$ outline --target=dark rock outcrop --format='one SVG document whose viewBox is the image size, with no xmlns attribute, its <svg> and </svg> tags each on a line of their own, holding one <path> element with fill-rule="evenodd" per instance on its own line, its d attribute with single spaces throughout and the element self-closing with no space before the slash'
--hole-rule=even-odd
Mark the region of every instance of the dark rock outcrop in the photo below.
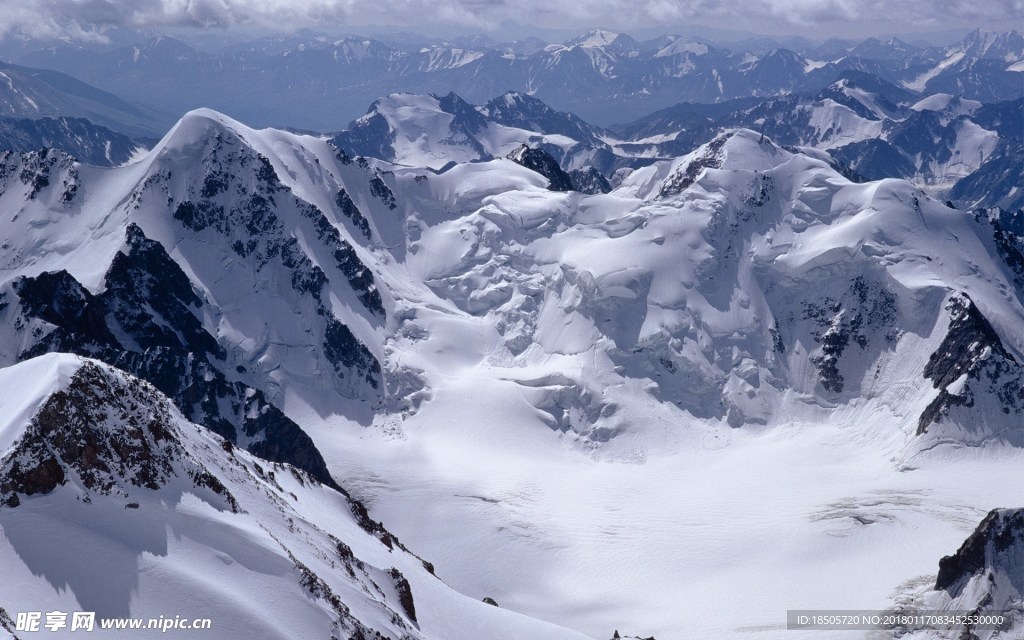
<svg viewBox="0 0 1024 640">
<path fill-rule="evenodd" d="M 612 188 L 607 178 L 594 167 L 590 167 L 585 170 L 576 169 L 569 172 L 569 176 L 573 186 L 573 190 L 583 193 L 590 194 L 609 193 Z"/>
<path fill-rule="evenodd" d="M 287 462 L 308 472 L 321 483 L 334 486 L 326 465 L 311 439 L 290 419 L 268 402 L 262 391 L 230 379 L 223 349 L 214 337 L 205 330 L 196 315 L 204 303 L 192 288 L 188 279 L 159 243 L 150 240 L 133 224 L 127 230 L 128 247 L 114 258 L 106 277 L 104 292 L 94 296 L 65 271 L 22 278 L 13 283 L 22 308 L 14 326 L 31 332 L 34 338 L 19 356 L 22 360 L 52 352 L 67 352 L 102 360 L 149 382 L 170 398 L 189 420 L 203 425 L 234 442 L 244 437 L 250 451 L 274 462 Z M 349 345 L 349 363 L 363 353 L 354 345 Z"/>
<path fill-rule="evenodd" d="M 540 149 L 533 149 L 524 144 L 509 154 L 508 158 L 521 165 L 540 174 L 549 180 L 548 190 L 565 192 L 574 190 L 574 186 L 571 176 L 561 169 L 557 161 L 548 153 Z"/>
<path fill-rule="evenodd" d="M 924 370 L 924 375 L 940 393 L 923 411 L 918 422 L 918 435 L 925 433 L 931 425 L 954 413 L 958 407 L 974 410 L 970 422 L 987 422 L 995 425 L 1002 421 L 1010 420 L 1024 412 L 1024 367 L 1008 352 L 991 324 L 966 293 L 952 296 L 947 304 L 950 315 L 949 329 L 938 349 L 930 356 Z M 965 377 L 960 389 L 950 387 Z M 996 402 L 984 402 L 985 397 L 994 397 Z M 1006 437 L 1014 437 L 1011 429 Z"/>
<path fill-rule="evenodd" d="M 1012 584 L 1020 593 L 1024 593 L 1024 508 L 1012 509 L 997 509 L 990 512 L 954 554 L 941 558 L 935 586 L 935 590 L 945 590 L 955 596 L 968 580 L 978 574 L 987 571 L 1001 571 L 1007 574 Z"/>
<path fill-rule="evenodd" d="M 411 586 L 407 578 L 396 568 L 390 568 L 388 573 L 392 580 L 398 596 L 400 605 L 410 620 L 417 622 L 415 606 Z"/>
<path fill-rule="evenodd" d="M 124 493 L 134 487 L 155 490 L 168 483 L 173 476 L 188 476 L 196 487 L 206 487 L 223 496 L 236 511 L 237 503 L 220 481 L 213 476 L 182 447 L 167 403 L 153 387 L 140 380 L 126 377 L 92 362 L 84 362 L 65 387 L 54 392 L 40 407 L 14 449 L 0 463 L 0 502 L 13 508 L 20 504 L 19 494 L 25 496 L 49 493 L 75 476 L 85 489 L 101 494 Z M 138 508 L 137 503 L 130 503 L 127 508 Z"/>
</svg>

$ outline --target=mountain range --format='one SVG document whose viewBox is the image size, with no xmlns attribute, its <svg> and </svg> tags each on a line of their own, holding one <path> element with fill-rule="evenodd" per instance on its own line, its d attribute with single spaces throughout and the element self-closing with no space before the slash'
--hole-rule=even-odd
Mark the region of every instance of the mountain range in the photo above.
<svg viewBox="0 0 1024 640">
<path fill-rule="evenodd" d="M 669 35 L 645 41 L 598 29 L 560 43 L 409 35 L 330 37 L 310 32 L 199 48 L 165 35 L 139 44 L 1 43 L 14 64 L 0 64 L 0 559 L 0 638 L 32 637 L 17 626 L 24 611 L 94 611 L 99 619 L 209 617 L 216 637 L 381 639 L 788 638 L 786 610 L 860 609 L 1009 615 L 1001 627 L 884 627 L 859 638 L 1011 640 L 1024 628 L 1024 481 L 1024 121 L 1024 38 L 978 30 L 944 48 L 898 40 L 745 42 L 734 51 L 702 39 Z M 847 630 L 804 631 L 826 640 L 852 637 Z"/>
<path fill-rule="evenodd" d="M 250 128 L 210 109 L 190 112 L 148 151 L 117 167 L 88 166 L 57 150 L 5 154 L 0 170 L 3 222 L 0 355 L 5 384 L 2 439 L 4 562 L 19 579 L 5 582 L 0 599 L 9 615 L 28 604 L 119 615 L 169 616 L 173 593 L 188 593 L 189 611 L 210 611 L 225 637 L 246 637 L 254 627 L 362 637 L 610 637 L 615 629 L 658 637 L 772 636 L 779 613 L 796 601 L 810 608 L 854 600 L 879 609 L 897 600 L 955 608 L 968 601 L 987 612 L 1021 597 L 1012 564 L 1019 555 L 971 551 L 1018 529 L 1008 511 L 967 537 L 989 511 L 1020 498 L 1014 474 L 1023 446 L 1024 225 L 1019 211 L 955 209 L 906 180 L 851 181 L 819 150 L 787 148 L 759 130 L 728 128 L 682 156 L 618 168 L 614 183 L 586 194 L 545 148 L 572 149 L 605 134 L 513 94 L 476 108 L 450 95 L 384 97 L 359 126 L 336 138 Z M 386 158 L 358 155 L 357 144 L 387 149 L 359 131 L 390 131 Z M 87 588 L 100 566 L 117 568 L 104 591 Z M 66 545 L 54 556 L 55 543 L 81 539 L 95 554 Z M 745 583 L 750 575 L 777 575 L 770 584 Z"/>
<path fill-rule="evenodd" d="M 512 91 L 476 107 L 453 93 L 443 97 L 393 93 L 373 103 L 367 113 L 331 139 L 334 144 L 349 153 L 441 170 L 448 162 L 489 159 L 504 156 L 521 143 L 543 149 L 566 171 L 595 171 L 610 179 L 620 169 L 632 169 L 685 154 L 722 131 L 740 127 L 754 129 L 790 148 L 818 154 L 849 177 L 862 181 L 895 177 L 909 180 L 935 196 L 968 208 L 1001 207 L 1010 211 L 1024 207 L 1024 192 L 1007 176 L 1024 166 L 1021 143 L 1024 138 L 1024 99 L 987 104 L 937 93 L 922 100 L 873 76 L 852 73 L 814 95 L 798 95 L 760 100 L 743 99 L 714 105 L 684 104 L 659 111 L 615 131 L 590 125 L 571 113 L 556 111 L 536 98 Z"/>
<path fill-rule="evenodd" d="M 510 90 L 532 95 L 555 107 L 607 127 L 683 101 L 713 103 L 737 98 L 817 92 L 836 81 L 844 71 L 866 72 L 922 95 L 947 93 L 985 102 L 1024 98 L 1024 38 L 1017 32 L 994 33 L 977 30 L 950 47 L 919 48 L 896 40 L 809 46 L 799 51 L 780 48 L 736 52 L 688 37 L 667 36 L 640 43 L 626 34 L 597 30 L 561 43 L 499 43 L 483 39 L 456 43 L 420 37 L 386 42 L 360 36 L 334 38 L 309 32 L 244 43 L 207 52 L 165 35 L 129 46 L 91 47 L 64 42 L 17 49 L 15 63 L 59 71 L 166 114 L 179 114 L 196 107 L 213 107 L 259 126 L 284 126 L 322 131 L 338 130 L 380 96 L 396 92 L 447 94 L 453 91 L 468 101 L 481 103 Z"/>
</svg>

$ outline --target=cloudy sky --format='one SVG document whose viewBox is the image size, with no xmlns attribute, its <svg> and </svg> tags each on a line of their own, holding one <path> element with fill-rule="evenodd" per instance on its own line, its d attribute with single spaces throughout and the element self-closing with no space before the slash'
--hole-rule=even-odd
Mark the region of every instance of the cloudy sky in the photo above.
<svg viewBox="0 0 1024 640">
<path fill-rule="evenodd" d="M 545 29 L 584 29 L 599 27 L 621 30 L 659 28 L 669 32 L 697 24 L 774 35 L 796 34 L 818 39 L 834 36 L 853 37 L 976 28 L 1003 30 L 1024 25 L 1024 0 L 676 0 L 2 0 L 0 11 L 0 34 L 39 37 L 68 37 L 80 40 L 102 39 L 104 32 L 114 27 L 230 29 L 239 27 L 285 29 L 311 28 L 358 31 L 360 27 L 375 26 L 422 28 L 429 23 L 499 35 L 504 20 Z"/>
</svg>

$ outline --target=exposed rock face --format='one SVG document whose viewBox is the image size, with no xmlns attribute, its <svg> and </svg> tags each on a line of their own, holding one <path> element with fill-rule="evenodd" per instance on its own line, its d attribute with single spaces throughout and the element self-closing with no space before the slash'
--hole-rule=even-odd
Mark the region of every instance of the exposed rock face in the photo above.
<svg viewBox="0 0 1024 640">
<path fill-rule="evenodd" d="M 934 587 L 921 592 L 898 607 L 909 612 L 921 610 L 985 616 L 995 614 L 1002 616 L 1002 622 L 994 625 L 968 624 L 961 626 L 936 626 L 910 631 L 897 629 L 888 637 L 927 640 L 953 639 L 962 640 L 1007 640 L 1019 638 L 1024 625 L 1024 508 L 992 509 L 954 554 L 941 558 Z"/>
<path fill-rule="evenodd" d="M 989 210 L 980 209 L 975 212 L 975 218 L 981 223 L 991 226 L 993 241 L 999 256 L 1013 275 L 1013 281 L 1019 293 L 1024 296 L 1024 208 L 1011 211 L 996 208 Z"/>
<path fill-rule="evenodd" d="M 88 491 L 100 494 L 125 493 L 133 487 L 157 490 L 176 476 L 189 477 L 195 486 L 209 488 L 220 494 L 236 509 L 235 500 L 222 484 L 182 447 L 168 404 L 151 385 L 136 379 L 123 378 L 89 361 L 81 366 L 64 389 L 58 390 L 44 402 L 15 448 L 0 463 L 0 502 L 12 508 L 20 504 L 19 495 L 46 494 L 74 478 Z"/>
<path fill-rule="evenodd" d="M 1012 509 L 998 509 L 990 512 L 954 554 L 941 558 L 935 585 L 935 590 L 944 590 L 954 595 L 961 593 L 967 581 L 981 573 L 1000 572 L 1005 574 L 1009 584 L 1020 594 L 1024 594 L 1024 508 Z"/>
<path fill-rule="evenodd" d="M 0 119 L 0 148 L 20 152 L 32 152 L 45 148 L 56 148 L 86 164 L 101 166 L 111 166 L 127 162 L 140 145 L 128 137 L 104 127 L 95 125 L 83 118 L 60 117 L 56 118 L 22 119 L 5 117 Z"/>
<path fill-rule="evenodd" d="M 10 151 L 0 152 L 0 197 L 15 184 L 7 179 L 15 176 L 22 186 L 27 187 L 25 194 L 27 200 L 36 200 L 45 188 L 60 186 L 59 202 L 66 205 L 73 201 L 79 189 L 79 178 L 77 164 L 73 157 L 62 151 L 51 148 L 44 148 L 39 150 L 25 153 L 17 153 Z"/>
<path fill-rule="evenodd" d="M 897 334 L 894 328 L 897 313 L 896 297 L 881 284 L 869 282 L 865 277 L 856 277 L 843 299 L 837 300 L 826 298 L 819 302 L 805 304 L 804 315 L 817 328 L 811 337 L 820 345 L 820 351 L 811 357 L 811 361 L 818 369 L 822 386 L 827 392 L 840 393 L 844 390 L 845 380 L 839 366 L 844 353 L 853 344 L 863 350 L 868 349 L 874 336 L 884 336 L 885 343 L 893 344 L 896 340 Z"/>
<path fill-rule="evenodd" d="M 671 197 L 679 194 L 694 183 L 702 170 L 706 168 L 720 168 L 722 161 L 719 152 L 728 140 L 728 134 L 717 137 L 708 143 L 704 153 L 690 162 L 686 166 L 681 168 L 668 179 L 664 183 L 659 194 L 663 198 Z"/>
<path fill-rule="evenodd" d="M 370 190 L 372 194 L 379 199 L 390 209 L 394 210 L 397 206 L 394 194 L 384 181 L 380 174 L 376 174 L 370 180 Z"/>
<path fill-rule="evenodd" d="M 411 587 L 409 582 L 401 572 L 395 568 L 391 568 L 388 573 L 392 580 L 399 599 L 399 603 L 409 619 L 416 623 L 417 620 L 415 606 Z"/>
<path fill-rule="evenodd" d="M 223 349 L 196 317 L 203 304 L 183 272 L 159 244 L 148 239 L 134 224 L 127 229 L 128 251 L 117 254 L 107 274 L 105 291 L 94 296 L 65 271 L 16 280 L 13 287 L 21 303 L 21 314 L 14 323 L 34 336 L 20 356 L 21 360 L 52 352 L 65 352 L 97 358 L 148 381 L 173 400 L 188 419 L 208 427 L 229 440 L 243 441 L 251 452 L 272 461 L 287 462 L 311 473 L 319 482 L 334 485 L 324 462 L 309 437 L 266 398 L 261 391 L 229 378 Z M 357 340 L 335 339 L 338 360 L 356 366 L 366 356 Z"/>
<path fill-rule="evenodd" d="M 933 424 L 948 418 L 954 422 L 967 425 L 990 418 L 996 424 L 1007 415 L 1020 415 L 1024 408 L 1024 369 L 1006 349 L 990 323 L 966 294 L 952 296 L 946 306 L 951 315 L 947 334 L 937 351 L 931 355 L 923 373 L 941 392 L 926 408 L 918 421 L 918 434 L 924 434 Z M 1020 433 L 1011 430 L 1004 437 L 1019 445 Z M 967 409 L 973 409 L 968 416 L 959 413 Z"/>
<path fill-rule="evenodd" d="M 350 124 L 349 128 L 331 140 L 332 144 L 347 155 L 366 156 L 381 158 L 389 158 L 394 156 L 395 152 L 394 146 L 395 136 L 386 118 L 375 110 L 376 103 L 373 104 L 367 114 Z"/>
<path fill-rule="evenodd" d="M 368 221 L 344 189 L 340 189 L 336 194 L 335 201 L 341 211 L 364 236 L 368 241 L 372 236 Z"/>
<path fill-rule="evenodd" d="M 558 164 L 548 153 L 540 149 L 532 149 L 524 144 L 507 156 L 513 161 L 546 177 L 549 181 L 548 189 L 552 191 L 572 191 L 574 187 L 572 178 Z"/>
<path fill-rule="evenodd" d="M 583 193 L 590 194 L 607 193 L 611 191 L 612 187 L 607 178 L 594 167 L 591 167 L 585 170 L 576 169 L 568 172 L 573 186 L 573 190 Z"/>
</svg>

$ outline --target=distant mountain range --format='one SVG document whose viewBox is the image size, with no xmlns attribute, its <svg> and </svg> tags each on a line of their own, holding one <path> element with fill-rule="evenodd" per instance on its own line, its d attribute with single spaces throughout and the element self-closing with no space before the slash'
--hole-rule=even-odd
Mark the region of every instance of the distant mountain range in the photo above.
<svg viewBox="0 0 1024 640">
<path fill-rule="evenodd" d="M 61 117 L 84 118 L 95 124 L 111 128 L 128 135 L 159 136 L 174 119 L 169 116 L 148 108 L 136 105 L 66 74 L 46 69 L 24 67 L 0 62 L 0 116 L 23 118 Z"/>
<path fill-rule="evenodd" d="M 523 144 L 544 149 L 563 169 L 593 184 L 586 189 L 600 189 L 620 169 L 630 169 L 685 154 L 725 129 L 740 127 L 754 129 L 789 147 L 812 148 L 829 155 L 829 162 L 854 179 L 906 178 L 937 196 L 971 208 L 997 206 L 1012 210 L 1024 207 L 1024 192 L 1013 179 L 1024 163 L 1024 99 L 988 103 L 943 93 L 921 96 L 864 71 L 843 71 L 837 81 L 814 93 L 742 98 L 711 104 L 681 103 L 612 129 L 594 126 L 572 113 L 556 110 L 534 96 L 512 91 L 474 106 L 452 91 L 443 96 L 392 94 L 374 101 L 367 112 L 331 138 L 333 143 L 350 154 L 441 169 L 448 163 L 504 157 Z M 89 92 L 76 85 L 70 94 L 51 84 L 40 90 L 34 69 L 21 68 L 8 76 L 7 94 L 23 98 L 19 101 L 10 100 L 8 110 L 22 117 L 0 118 L 0 149 L 24 152 L 52 146 L 88 163 L 108 166 L 126 162 L 136 150 L 153 145 L 151 137 L 132 138 L 82 118 L 39 117 L 45 113 L 78 112 L 76 95 Z M 113 96 L 91 89 L 122 110 L 100 118 L 121 131 L 132 130 L 138 112 Z M 52 106 L 39 110 L 39 102 Z"/>
<path fill-rule="evenodd" d="M 686 154 L 722 131 L 738 127 L 756 130 L 787 146 L 814 150 L 850 177 L 861 181 L 904 177 L 942 199 L 952 199 L 962 206 L 1013 209 L 1024 207 L 1024 190 L 1016 189 L 1012 174 L 1024 164 L 1024 99 L 988 104 L 937 93 L 924 99 L 876 77 L 864 73 L 846 72 L 840 80 L 814 94 L 735 100 L 712 105 L 682 104 L 660 111 L 614 131 L 591 125 L 570 113 L 556 111 L 538 99 L 521 93 L 507 93 L 476 108 L 452 93 L 442 97 L 395 93 L 374 102 L 368 112 L 331 140 L 349 154 L 375 157 L 400 164 L 423 165 L 438 169 L 451 162 L 502 158 L 523 143 L 545 150 L 567 171 L 596 170 L 609 179 L 620 169 L 629 169 Z"/>
<path fill-rule="evenodd" d="M 639 43 L 628 35 L 599 30 L 556 44 L 537 42 L 499 43 L 483 38 L 452 42 L 427 38 L 398 39 L 388 42 L 362 37 L 331 38 L 309 33 L 256 41 L 204 52 L 166 35 L 139 44 L 98 50 L 64 42 L 33 49 L 25 45 L 16 52 L 18 64 L 60 71 L 130 100 L 176 115 L 196 107 L 213 107 L 260 126 L 284 126 L 320 130 L 340 129 L 378 97 L 398 91 L 443 94 L 453 91 L 468 101 L 480 103 L 508 91 L 520 91 L 603 126 L 624 122 L 683 101 L 711 103 L 752 96 L 772 96 L 820 91 L 849 70 L 870 73 L 910 91 L 926 95 L 942 92 L 987 102 L 1024 97 L 1024 40 L 1018 32 L 995 33 L 975 31 L 953 46 L 921 48 L 897 40 L 826 44 L 797 51 L 781 48 L 734 51 L 687 37 L 667 36 Z"/>
</svg>

